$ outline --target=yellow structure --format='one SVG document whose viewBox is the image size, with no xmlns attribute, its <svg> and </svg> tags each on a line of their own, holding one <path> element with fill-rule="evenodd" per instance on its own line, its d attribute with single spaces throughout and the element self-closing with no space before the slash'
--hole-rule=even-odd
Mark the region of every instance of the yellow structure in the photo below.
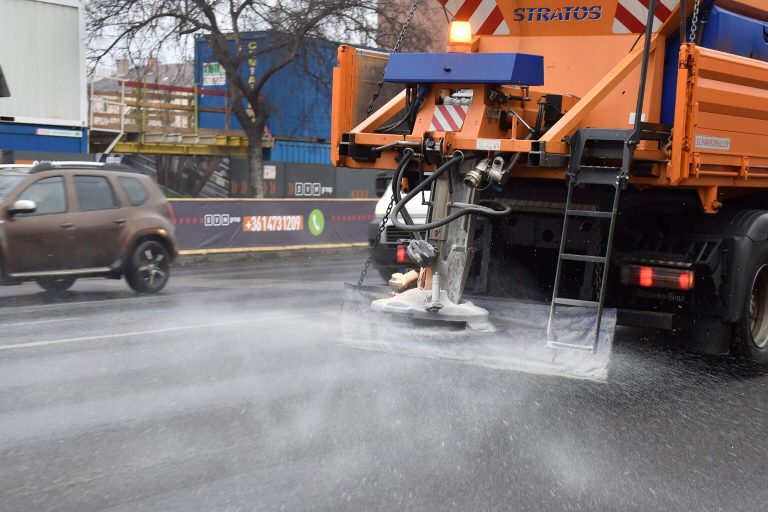
<svg viewBox="0 0 768 512">
<path fill-rule="evenodd" d="M 90 88 L 90 100 L 91 152 L 169 155 L 186 155 L 246 157 L 248 153 L 248 139 L 242 131 L 200 129 L 197 121 L 199 112 L 218 113 L 229 120 L 231 112 L 228 104 L 223 108 L 201 107 L 197 104 L 199 88 L 171 86 L 126 80 L 114 79 L 115 87 Z M 265 148 L 272 147 L 273 142 L 270 134 L 266 132 L 261 144 Z M 206 94 L 226 96 L 223 91 L 206 90 Z M 101 79 L 100 84 L 111 82 Z"/>
</svg>

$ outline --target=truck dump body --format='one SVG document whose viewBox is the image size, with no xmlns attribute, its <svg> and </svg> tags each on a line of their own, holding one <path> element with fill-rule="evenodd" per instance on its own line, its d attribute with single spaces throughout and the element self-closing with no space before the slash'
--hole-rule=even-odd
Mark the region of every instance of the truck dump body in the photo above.
<svg viewBox="0 0 768 512">
<path fill-rule="evenodd" d="M 672 137 L 671 149 L 665 141 L 641 142 L 635 159 L 649 163 L 629 180 L 643 186 L 689 186 L 700 194 L 703 210 L 711 212 L 719 188 L 765 187 L 768 162 L 760 148 L 765 146 L 760 124 L 768 115 L 765 93 L 768 78 L 767 7 L 758 7 L 756 0 L 704 2 L 709 18 L 701 30 L 699 47 L 679 53 L 679 19 L 676 0 L 664 0 L 657 6 L 643 113 L 644 122 L 671 124 L 682 137 Z M 564 155 L 570 151 L 563 139 L 579 128 L 629 128 L 634 124 L 642 47 L 637 35 L 643 29 L 647 0 L 622 0 L 567 6 L 560 1 L 528 2 L 513 1 L 481 2 L 451 0 L 445 3 L 446 10 L 457 18 L 468 18 L 477 29 L 471 53 L 488 54 L 518 53 L 543 56 L 544 84 L 529 87 L 532 100 L 518 109 L 526 123 L 535 123 L 538 98 L 548 95 L 562 96 L 562 118 L 538 139 L 548 153 Z M 503 131 L 489 121 L 446 133 L 454 140 L 453 149 L 477 150 L 477 138 L 492 139 L 502 150 L 530 152 L 534 142 L 525 141 L 525 128 L 519 124 Z M 338 143 L 342 132 L 352 131 L 358 144 L 383 145 L 398 140 L 414 140 L 429 129 L 434 112 L 429 101 L 424 103 L 411 136 L 368 135 L 376 123 L 355 127 L 350 120 L 333 131 Z M 543 168 L 522 165 L 515 170 L 519 177 L 563 178 L 563 166 Z M 487 103 L 474 102 L 466 114 L 472 119 L 489 118 Z M 370 164 L 336 154 L 333 158 L 336 164 L 368 168 Z M 340 87 L 346 68 L 337 68 L 337 92 L 353 98 L 356 91 Z M 334 118 L 345 117 L 343 102 L 336 101 Z M 395 168 L 385 157 L 374 163 L 375 168 Z M 340 62 L 344 63 L 353 49 L 343 48 Z M 397 102 L 390 110 L 403 106 Z"/>
<path fill-rule="evenodd" d="M 440 274 L 441 282 L 431 293 L 457 303 L 466 286 L 489 296 L 550 300 L 548 346 L 594 351 L 597 340 L 583 345 L 559 342 L 554 328 L 559 308 L 584 308 L 595 312 L 598 333 L 604 306 L 617 306 L 619 323 L 674 328 L 689 324 L 694 335 L 711 343 L 707 351 L 726 351 L 731 340 L 739 340 L 740 350 L 768 364 L 768 269 L 768 199 L 768 6 L 761 0 L 632 0 L 498 0 L 439 0 L 452 20 L 471 24 L 472 39 L 462 39 L 460 22 L 446 53 L 391 55 L 383 80 L 402 91 L 366 110 L 371 91 L 360 88 L 361 70 L 372 70 L 371 57 L 350 47 L 339 48 L 339 65 L 334 71 L 332 159 L 339 166 L 395 170 L 397 182 L 407 176 L 417 192 L 431 186 L 430 216 L 423 239 L 408 244 L 421 271 L 420 290 L 429 298 L 430 276 Z M 397 229 L 410 229 L 398 219 L 405 196 L 393 209 Z M 534 276 L 540 282 L 522 286 Z"/>
</svg>

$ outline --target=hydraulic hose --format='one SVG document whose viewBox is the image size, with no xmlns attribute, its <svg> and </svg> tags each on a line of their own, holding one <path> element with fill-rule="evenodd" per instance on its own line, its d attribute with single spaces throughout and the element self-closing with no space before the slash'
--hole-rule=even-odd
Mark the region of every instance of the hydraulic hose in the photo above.
<svg viewBox="0 0 768 512">
<path fill-rule="evenodd" d="M 392 182 L 392 192 L 396 202 L 400 202 L 402 198 L 400 191 L 400 186 L 408 165 L 413 157 L 415 153 L 412 148 L 406 148 L 403 153 L 401 160 L 396 171 L 395 176 Z M 405 207 L 403 207 L 401 212 L 400 212 L 406 224 L 411 225 L 415 225 L 414 221 Z"/>
<path fill-rule="evenodd" d="M 478 205 L 464 205 L 440 220 L 424 224 L 412 225 L 401 223 L 398 219 L 400 212 L 411 199 L 428 188 L 436 180 L 443 174 L 465 159 L 463 154 L 458 154 L 448 160 L 423 181 L 415 187 L 404 197 L 399 199 L 392 211 L 392 222 L 394 226 L 404 231 L 413 232 L 432 230 L 446 225 L 455 220 L 467 215 L 478 215 L 492 217 L 499 217 L 507 215 L 511 212 L 511 208 L 505 205 L 501 211 Z M 399 190 L 399 183 L 404 172 L 405 165 L 399 171 L 396 185 Z"/>
</svg>

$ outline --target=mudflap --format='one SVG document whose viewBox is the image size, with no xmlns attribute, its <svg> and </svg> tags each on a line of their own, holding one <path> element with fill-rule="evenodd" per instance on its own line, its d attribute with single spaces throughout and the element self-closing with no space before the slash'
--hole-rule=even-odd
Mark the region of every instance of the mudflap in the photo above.
<svg viewBox="0 0 768 512">
<path fill-rule="evenodd" d="M 596 352 L 588 352 L 548 348 L 546 330 L 550 305 L 493 298 L 473 297 L 457 306 L 470 306 L 453 315 L 448 311 L 442 314 L 423 311 L 414 312 L 412 308 L 413 298 L 394 301 L 395 308 L 389 306 L 386 313 L 372 303 L 393 296 L 387 287 L 345 284 L 341 321 L 341 342 L 357 348 L 415 357 L 452 360 L 460 363 L 490 368 L 601 381 L 608 380 L 608 370 L 616 323 L 616 309 L 604 309 Z M 576 343 L 589 343 L 594 335 L 595 319 L 594 309 L 572 307 L 559 309 L 555 324 L 560 340 Z M 398 303 L 403 303 L 402 312 L 395 311 Z"/>
</svg>

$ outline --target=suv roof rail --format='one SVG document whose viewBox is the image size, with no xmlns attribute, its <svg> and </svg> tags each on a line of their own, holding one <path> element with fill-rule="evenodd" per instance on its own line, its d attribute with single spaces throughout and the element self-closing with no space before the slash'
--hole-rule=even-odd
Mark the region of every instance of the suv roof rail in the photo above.
<svg viewBox="0 0 768 512">
<path fill-rule="evenodd" d="M 128 166 L 121 164 L 106 164 L 102 162 L 82 161 L 49 161 L 47 162 L 41 162 L 34 165 L 29 169 L 29 173 L 34 173 L 59 169 L 91 169 L 96 170 L 130 172 L 136 173 L 137 171 Z"/>
<path fill-rule="evenodd" d="M 31 164 L 0 164 L 0 171 L 5 170 L 28 170 L 32 168 L 34 166 Z"/>
</svg>

